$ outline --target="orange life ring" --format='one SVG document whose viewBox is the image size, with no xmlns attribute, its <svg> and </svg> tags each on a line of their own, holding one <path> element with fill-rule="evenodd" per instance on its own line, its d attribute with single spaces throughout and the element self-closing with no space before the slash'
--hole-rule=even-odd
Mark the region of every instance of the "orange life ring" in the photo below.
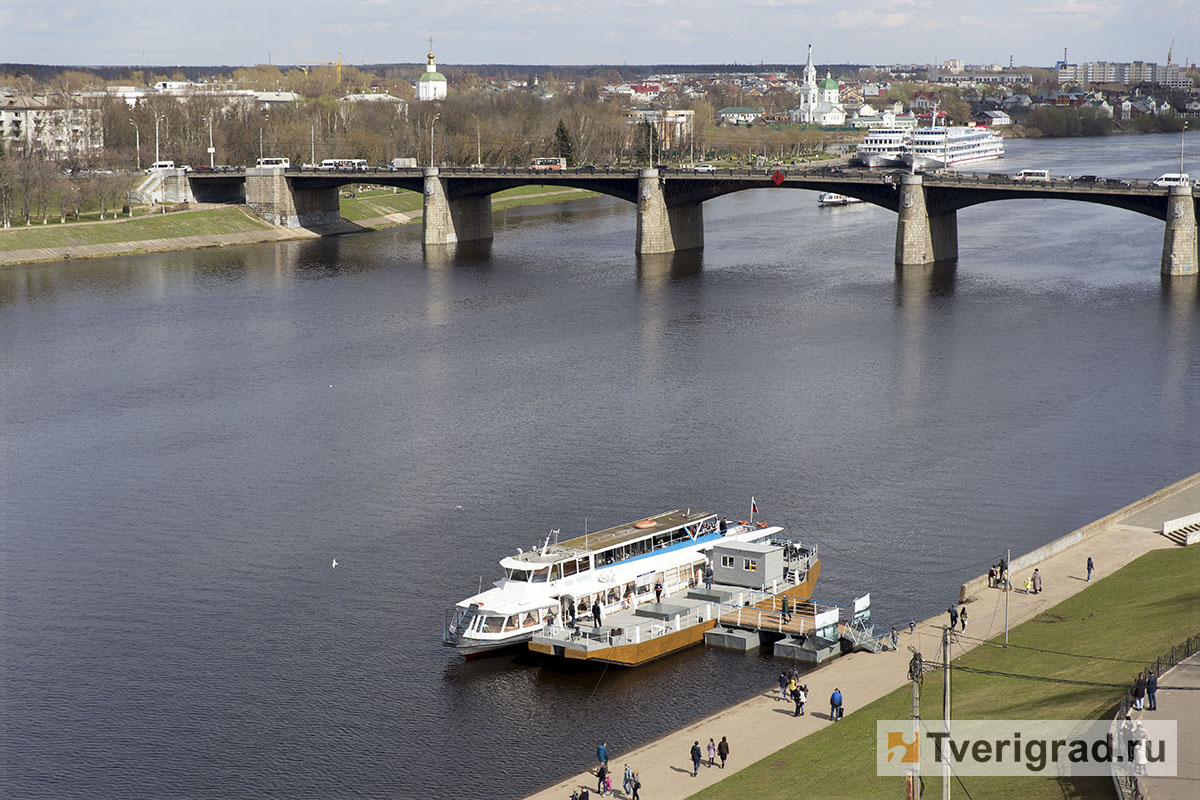
<svg viewBox="0 0 1200 800">
<path fill-rule="evenodd" d="M 738 524 L 743 525 L 748 525 L 750 521 L 746 520 L 740 520 L 739 519 Z"/>
<path fill-rule="evenodd" d="M 758 522 L 757 524 L 756 522 L 756 527 L 760 528 L 764 528 L 767 527 L 767 524 L 762 522 Z"/>
<path fill-rule="evenodd" d="M 648 520 L 642 520 L 634 523 L 634 527 L 640 529 L 647 529 L 656 526 L 657 524 L 655 521 L 647 519 Z"/>
</svg>

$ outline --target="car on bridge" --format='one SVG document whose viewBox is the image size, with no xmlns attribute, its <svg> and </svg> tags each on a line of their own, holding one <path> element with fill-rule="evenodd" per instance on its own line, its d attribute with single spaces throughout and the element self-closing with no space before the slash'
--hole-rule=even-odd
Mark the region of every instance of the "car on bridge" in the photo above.
<svg viewBox="0 0 1200 800">
<path fill-rule="evenodd" d="M 1190 181 L 1190 176 L 1186 173 L 1169 173 L 1161 176 L 1153 181 L 1153 185 L 1160 187 L 1177 186 L 1188 186 Z"/>
<path fill-rule="evenodd" d="M 595 173 L 597 168 L 594 164 L 589 164 L 585 165 L 580 165 L 575 168 L 576 173 Z"/>
<path fill-rule="evenodd" d="M 700 173 L 716 173 L 716 167 L 712 165 L 703 164 L 693 166 L 693 172 Z"/>
<path fill-rule="evenodd" d="M 1125 180 L 1117 178 L 1106 178 L 1103 182 L 1105 186 L 1118 187 L 1129 187 L 1130 183 Z"/>
<path fill-rule="evenodd" d="M 1101 183 L 1103 179 L 1095 175 L 1083 175 L 1072 179 L 1072 183 L 1087 183 L 1096 184 Z"/>
</svg>

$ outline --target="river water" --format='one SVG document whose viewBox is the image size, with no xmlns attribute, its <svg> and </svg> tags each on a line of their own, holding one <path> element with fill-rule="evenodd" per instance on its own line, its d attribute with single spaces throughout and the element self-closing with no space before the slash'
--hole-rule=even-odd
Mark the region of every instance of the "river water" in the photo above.
<svg viewBox="0 0 1200 800">
<path fill-rule="evenodd" d="M 509 656 L 464 662 L 439 643 L 444 609 L 497 576 L 496 560 L 561 528 L 564 537 L 682 506 L 742 517 L 754 495 L 762 516 L 820 544 L 824 564 L 817 597 L 842 602 L 870 590 L 876 620 L 886 625 L 938 612 L 1006 549 L 1022 553 L 1200 468 L 1200 308 L 1196 280 L 1159 277 L 1162 222 L 1117 209 L 1058 201 L 1007 201 L 960 211 L 958 267 L 895 272 L 893 213 L 869 206 L 817 209 L 813 192 L 762 189 L 707 202 L 705 252 L 639 260 L 633 253 L 634 208 L 608 199 L 498 213 L 491 247 L 423 255 L 417 228 L 342 238 L 16 268 L 0 272 L 0 529 L 4 578 L 0 794 L 21 798 L 516 797 L 584 768 L 602 737 L 620 764 L 626 750 L 755 693 L 778 671 L 770 658 L 695 648 L 639 670 L 566 670 Z M 1144 177 L 1176 170 L 1177 135 L 1011 142 L 1001 168 Z"/>
</svg>

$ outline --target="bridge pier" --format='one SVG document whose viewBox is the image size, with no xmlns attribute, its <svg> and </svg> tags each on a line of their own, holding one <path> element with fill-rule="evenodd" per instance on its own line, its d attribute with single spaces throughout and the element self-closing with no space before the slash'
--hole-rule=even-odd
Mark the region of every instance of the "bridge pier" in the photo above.
<svg viewBox="0 0 1200 800">
<path fill-rule="evenodd" d="M 635 250 L 637 254 L 654 254 L 704 248 L 703 216 L 702 205 L 698 202 L 668 207 L 665 198 L 657 169 L 644 169 L 639 172 L 638 189 L 637 228 Z"/>
<path fill-rule="evenodd" d="M 184 203 L 195 202 L 195 198 L 185 170 L 181 169 L 163 170 L 160 191 L 161 202 L 165 204 L 170 203 Z"/>
<path fill-rule="evenodd" d="M 474 241 L 490 241 L 493 237 L 491 195 L 470 196 L 454 199 L 449 198 L 446 189 L 446 179 L 439 177 L 439 171 L 436 167 L 424 168 L 423 239 L 424 245 L 443 245 Z"/>
<path fill-rule="evenodd" d="M 1161 274 L 1166 275 L 1196 275 L 1200 271 L 1195 204 L 1191 186 L 1171 186 L 1169 190 L 1161 265 Z"/>
<path fill-rule="evenodd" d="M 909 174 L 900 175 L 898 220 L 896 234 L 895 264 L 899 266 L 918 265 L 957 259 L 957 221 L 956 210 L 934 215 L 928 214 L 922 176 Z"/>
<path fill-rule="evenodd" d="M 337 186 L 301 189 L 296 188 L 281 168 L 248 168 L 246 172 L 246 204 L 257 216 L 271 223 L 286 227 L 312 227 L 336 224 L 341 220 Z"/>
</svg>

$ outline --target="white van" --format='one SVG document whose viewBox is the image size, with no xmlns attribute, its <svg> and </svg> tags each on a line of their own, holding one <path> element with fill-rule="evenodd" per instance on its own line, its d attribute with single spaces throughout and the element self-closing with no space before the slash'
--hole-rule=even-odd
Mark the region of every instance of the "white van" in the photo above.
<svg viewBox="0 0 1200 800">
<path fill-rule="evenodd" d="M 1177 186 L 1187 186 L 1191 184 L 1188 173 L 1168 173 L 1161 176 L 1153 181 L 1153 185 L 1162 187 Z"/>
<path fill-rule="evenodd" d="M 157 161 L 153 163 L 147 171 L 147 174 L 162 170 L 175 169 L 175 162 L 171 160 L 165 161 Z"/>
<path fill-rule="evenodd" d="M 1046 182 L 1050 181 L 1050 175 L 1048 170 L 1038 169 L 1028 169 L 1019 171 L 1013 178 L 1014 181 L 1021 182 Z"/>
<path fill-rule="evenodd" d="M 290 159 L 286 158 L 259 158 L 256 163 L 256 167 L 261 168 L 281 168 L 286 169 L 290 168 Z"/>
</svg>

